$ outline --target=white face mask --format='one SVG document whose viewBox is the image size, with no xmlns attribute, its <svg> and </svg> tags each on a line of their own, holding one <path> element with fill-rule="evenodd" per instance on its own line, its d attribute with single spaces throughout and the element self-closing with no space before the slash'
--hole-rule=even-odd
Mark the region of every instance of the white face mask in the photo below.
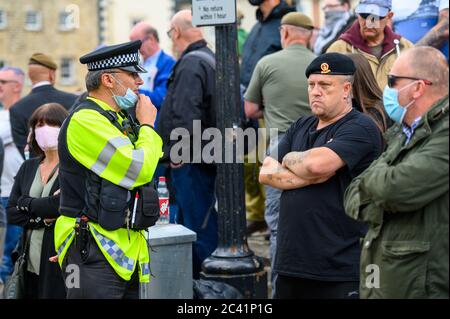
<svg viewBox="0 0 450 319">
<path fill-rule="evenodd" d="M 58 139 L 60 128 L 61 127 L 52 127 L 47 125 L 43 125 L 45 126 L 35 128 L 35 135 L 36 141 L 39 146 L 43 151 L 52 150 L 56 150 L 58 146 Z"/>
</svg>

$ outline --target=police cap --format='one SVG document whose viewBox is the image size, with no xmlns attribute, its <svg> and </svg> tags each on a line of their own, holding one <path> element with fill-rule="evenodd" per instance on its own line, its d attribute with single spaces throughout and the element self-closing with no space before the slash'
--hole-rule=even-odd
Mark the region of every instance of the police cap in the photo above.
<svg viewBox="0 0 450 319">
<path fill-rule="evenodd" d="M 351 58 L 343 54 L 337 53 L 326 53 L 315 58 L 307 68 L 305 74 L 308 79 L 311 74 L 336 75 L 352 75 L 355 73 L 356 69 L 355 65 Z"/>
<path fill-rule="evenodd" d="M 80 62 L 87 65 L 89 71 L 95 71 L 116 68 L 131 72 L 143 73 L 147 72 L 139 63 L 139 50 L 141 46 L 141 40 L 137 40 L 121 44 L 109 46 L 105 46 L 98 49 L 81 57 Z"/>
</svg>

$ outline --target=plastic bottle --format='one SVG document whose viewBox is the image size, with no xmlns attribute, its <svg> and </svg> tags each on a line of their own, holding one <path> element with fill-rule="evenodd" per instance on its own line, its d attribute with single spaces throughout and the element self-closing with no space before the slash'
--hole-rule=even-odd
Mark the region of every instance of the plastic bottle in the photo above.
<svg viewBox="0 0 450 319">
<path fill-rule="evenodd" d="M 158 192 L 159 200 L 160 212 L 160 216 L 157 223 L 158 224 L 162 225 L 163 224 L 169 224 L 170 218 L 169 214 L 170 214 L 169 192 L 167 188 L 166 179 L 165 177 L 159 177 L 159 181 L 157 190 Z"/>
</svg>

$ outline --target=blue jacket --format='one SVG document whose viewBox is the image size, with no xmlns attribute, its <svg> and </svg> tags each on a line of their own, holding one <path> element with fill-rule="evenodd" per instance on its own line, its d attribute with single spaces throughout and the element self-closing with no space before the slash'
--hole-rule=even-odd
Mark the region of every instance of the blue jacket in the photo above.
<svg viewBox="0 0 450 319">
<path fill-rule="evenodd" d="M 3 167 L 4 161 L 4 148 L 2 139 L 0 137 L 0 177 L 2 174 Z M 4 227 L 4 222 L 5 222 L 3 214 L 4 214 L 3 207 L 0 201 L 0 227 Z M 0 181 L 0 194 L 1 192 L 1 179 Z"/>
<path fill-rule="evenodd" d="M 253 27 L 244 45 L 242 54 L 241 75 L 241 83 L 246 87 L 248 86 L 251 79 L 252 74 L 257 63 L 261 58 L 267 55 L 278 51 L 282 49 L 279 29 L 282 17 L 287 13 L 295 11 L 295 8 L 289 6 L 282 0 L 279 5 L 275 7 L 266 19 L 264 21 L 261 11 L 258 9 L 256 13 L 256 17 L 258 21 Z"/>
<path fill-rule="evenodd" d="M 159 111 L 162 105 L 166 95 L 167 89 L 167 82 L 170 76 L 172 69 L 175 64 L 174 58 L 170 56 L 163 51 L 162 50 L 158 60 L 156 66 L 158 70 L 154 82 L 154 87 L 153 91 L 141 89 L 140 93 L 147 95 L 158 110 Z"/>
</svg>

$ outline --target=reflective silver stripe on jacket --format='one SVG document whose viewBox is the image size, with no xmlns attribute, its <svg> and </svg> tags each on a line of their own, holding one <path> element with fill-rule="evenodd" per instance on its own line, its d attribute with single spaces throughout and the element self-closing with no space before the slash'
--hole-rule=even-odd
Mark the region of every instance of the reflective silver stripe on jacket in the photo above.
<svg viewBox="0 0 450 319">
<path fill-rule="evenodd" d="M 64 241 L 59 248 L 57 254 L 58 252 L 58 256 L 60 256 L 64 250 L 68 242 L 70 241 L 74 234 L 74 231 L 72 231 L 67 237 Z"/>
<path fill-rule="evenodd" d="M 114 261 L 118 265 L 123 268 L 127 269 L 129 272 L 134 270 L 135 261 L 125 255 L 125 254 L 115 242 L 105 237 L 95 230 L 95 228 L 91 227 L 92 231 L 93 231 L 95 236 L 99 241 L 101 246 Z"/>
<path fill-rule="evenodd" d="M 116 152 L 118 148 L 128 145 L 132 145 L 131 141 L 125 137 L 116 137 L 109 140 L 105 146 L 100 153 L 95 163 L 90 168 L 93 172 L 100 176 L 104 171 L 112 158 Z M 132 160 L 124 177 L 119 183 L 118 185 L 125 188 L 130 189 L 132 188 L 142 169 L 144 162 L 144 158 L 145 154 L 143 149 L 132 150 Z"/>
<path fill-rule="evenodd" d="M 111 139 L 110 139 L 100 153 L 95 163 L 90 168 L 93 172 L 100 176 L 101 174 L 106 168 L 108 164 L 118 148 L 131 144 L 132 144 L 128 138 L 124 137 L 116 137 Z"/>
<path fill-rule="evenodd" d="M 125 176 L 119 183 L 119 185 L 127 189 L 131 189 L 139 175 L 142 169 L 144 162 L 144 151 L 143 149 L 140 149 L 132 151 L 132 161 L 130 164 Z"/>
</svg>

